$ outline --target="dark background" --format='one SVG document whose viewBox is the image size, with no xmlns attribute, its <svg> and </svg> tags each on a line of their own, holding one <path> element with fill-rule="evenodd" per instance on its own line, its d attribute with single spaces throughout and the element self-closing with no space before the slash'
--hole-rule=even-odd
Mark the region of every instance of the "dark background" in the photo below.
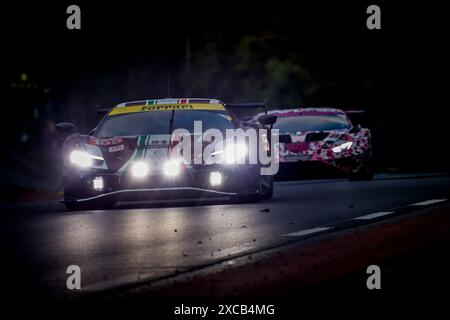
<svg viewBox="0 0 450 320">
<path fill-rule="evenodd" d="M 365 109 L 368 116 L 362 121 L 373 130 L 375 159 L 378 171 L 436 171 L 448 169 L 447 89 L 448 51 L 446 44 L 448 38 L 444 7 L 431 3 L 341 2 L 326 1 L 256 2 L 233 2 L 213 1 L 196 4 L 171 2 L 100 2 L 84 1 L 49 3 L 41 2 L 2 4 L 0 20 L 1 57 L 0 90 L 3 115 L 0 133 L 3 138 L 0 164 L 2 188 L 14 187 L 41 189 L 58 189 L 57 182 L 42 183 L 55 172 L 52 166 L 58 161 L 59 143 L 54 124 L 60 121 L 73 121 L 82 132 L 88 132 L 98 120 L 96 109 L 133 99 L 173 97 L 205 97 L 218 98 L 226 102 L 259 101 L 266 99 L 270 108 L 309 106 L 328 106 L 346 109 Z M 367 30 L 366 25 L 366 7 L 377 3 L 381 8 L 382 30 Z M 81 8 L 81 30 L 67 30 L 66 25 L 66 7 L 77 3 Z"/>
</svg>

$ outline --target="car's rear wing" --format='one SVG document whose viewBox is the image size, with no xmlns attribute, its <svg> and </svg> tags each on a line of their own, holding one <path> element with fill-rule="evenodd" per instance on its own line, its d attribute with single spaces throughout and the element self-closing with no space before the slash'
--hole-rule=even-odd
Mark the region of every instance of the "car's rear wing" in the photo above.
<svg viewBox="0 0 450 320">
<path fill-rule="evenodd" d="M 240 119 L 246 121 L 253 119 L 256 115 L 263 112 L 267 115 L 267 100 L 262 102 L 247 102 L 229 103 L 225 103 L 225 108 L 231 112 L 235 115 Z"/>
<path fill-rule="evenodd" d="M 98 115 L 102 115 L 102 116 L 111 111 L 113 109 L 111 108 L 101 108 L 97 107 L 97 113 Z"/>
<path fill-rule="evenodd" d="M 347 114 L 359 114 L 366 113 L 366 111 L 364 110 L 358 110 L 354 109 L 356 110 L 342 110 Z"/>
<path fill-rule="evenodd" d="M 366 110 L 356 109 L 353 109 L 349 110 L 343 110 L 347 115 L 353 125 L 360 125 L 364 127 L 370 127 L 370 118 Z"/>
<path fill-rule="evenodd" d="M 225 103 L 225 108 L 231 112 L 237 117 L 242 120 L 250 120 L 258 114 L 263 113 L 267 114 L 267 105 L 266 100 L 262 102 L 241 102 Z M 97 113 L 101 118 L 111 111 L 115 107 L 107 108 L 102 108 L 97 105 Z"/>
</svg>

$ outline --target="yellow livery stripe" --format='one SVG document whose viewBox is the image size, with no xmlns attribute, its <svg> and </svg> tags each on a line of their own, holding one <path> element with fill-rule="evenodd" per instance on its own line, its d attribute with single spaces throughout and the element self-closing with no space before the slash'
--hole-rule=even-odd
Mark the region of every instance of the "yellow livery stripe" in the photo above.
<svg viewBox="0 0 450 320">
<path fill-rule="evenodd" d="M 223 111 L 225 110 L 224 106 L 221 104 L 191 103 L 193 104 L 171 104 L 149 105 L 141 105 L 125 107 L 117 107 L 110 111 L 108 115 L 110 116 L 115 115 L 121 114 L 142 112 L 151 111 L 160 111 L 183 110 L 212 110 Z"/>
</svg>

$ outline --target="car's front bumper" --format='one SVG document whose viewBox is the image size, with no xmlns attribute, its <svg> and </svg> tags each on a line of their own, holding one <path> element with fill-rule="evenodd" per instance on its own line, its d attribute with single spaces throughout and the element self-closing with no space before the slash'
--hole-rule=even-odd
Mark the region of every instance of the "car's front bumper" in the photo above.
<svg viewBox="0 0 450 320">
<path fill-rule="evenodd" d="M 280 168 L 278 174 L 277 173 L 278 178 L 288 177 L 305 178 L 337 177 L 346 176 L 355 168 L 357 168 L 360 164 L 368 159 L 366 155 L 362 156 L 349 156 L 331 160 L 310 160 L 312 159 L 304 160 L 290 161 L 280 162 Z"/>
<path fill-rule="evenodd" d="M 125 173 L 121 175 L 102 172 L 81 172 L 77 170 L 67 170 L 64 179 L 65 201 L 82 202 L 106 198 L 113 198 L 117 201 L 127 201 L 161 199 L 198 198 L 211 196 L 215 197 L 232 196 L 238 194 L 249 194 L 257 192 L 260 172 L 258 166 L 247 165 L 225 166 L 218 166 L 212 165 L 184 171 L 175 177 L 168 177 L 161 174 L 155 174 L 142 178 L 137 178 Z M 220 172 L 222 179 L 222 183 L 215 186 L 211 184 L 210 177 L 212 172 Z M 99 190 L 94 189 L 94 179 L 103 179 L 103 188 Z"/>
</svg>

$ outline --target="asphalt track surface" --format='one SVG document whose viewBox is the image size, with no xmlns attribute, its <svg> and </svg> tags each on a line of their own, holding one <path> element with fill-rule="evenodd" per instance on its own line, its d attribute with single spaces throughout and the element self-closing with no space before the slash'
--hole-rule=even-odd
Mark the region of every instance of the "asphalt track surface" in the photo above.
<svg viewBox="0 0 450 320">
<path fill-rule="evenodd" d="M 377 175 L 373 181 L 350 182 L 344 179 L 292 181 L 277 182 L 273 199 L 255 203 L 233 204 L 221 201 L 199 205 L 164 203 L 136 206 L 122 206 L 113 210 L 80 211 L 74 212 L 63 210 L 60 204 L 28 204 L 3 206 L 2 239 L 8 248 L 13 248 L 17 259 L 34 271 L 37 283 L 58 295 L 70 294 L 66 288 L 66 268 L 70 265 L 77 265 L 81 268 L 83 292 L 102 292 L 123 287 L 131 286 L 206 266 L 251 252 L 256 252 L 323 231 L 329 226 L 352 220 L 367 220 L 389 216 L 390 210 L 406 206 L 428 204 L 450 198 L 450 175 L 386 175 Z"/>
</svg>

